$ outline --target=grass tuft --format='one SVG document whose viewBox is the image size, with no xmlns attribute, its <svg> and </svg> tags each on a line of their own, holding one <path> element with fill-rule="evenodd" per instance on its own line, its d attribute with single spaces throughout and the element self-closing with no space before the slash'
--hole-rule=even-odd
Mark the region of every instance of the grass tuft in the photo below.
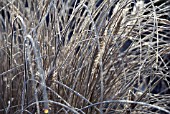
<svg viewBox="0 0 170 114">
<path fill-rule="evenodd" d="M 151 113 L 170 114 L 170 62 L 170 2 L 163 0 L 153 0 L 147 1 L 137 0 L 136 2 L 132 0 L 40 0 L 5 0 L 0 2 L 0 113 L 5 114 L 16 114 L 20 113 L 24 114 L 29 113 L 46 114 L 50 113 L 52 114 L 59 113 L 93 114 L 97 113 L 104 114 L 119 113 L 128 114 L 133 113 L 140 114 Z"/>
</svg>

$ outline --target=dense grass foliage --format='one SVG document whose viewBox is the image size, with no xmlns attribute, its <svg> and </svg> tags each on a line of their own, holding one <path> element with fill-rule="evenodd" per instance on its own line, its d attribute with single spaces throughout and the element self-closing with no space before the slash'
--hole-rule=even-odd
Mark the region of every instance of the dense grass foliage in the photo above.
<svg viewBox="0 0 170 114">
<path fill-rule="evenodd" d="M 135 114 L 153 113 L 170 114 L 170 12 L 170 1 L 166 0 L 74 0 L 0 0 L 0 114 L 39 114 L 46 113 L 57 114 L 73 113 L 80 114 L 128 114 L 132 113 Z"/>
</svg>

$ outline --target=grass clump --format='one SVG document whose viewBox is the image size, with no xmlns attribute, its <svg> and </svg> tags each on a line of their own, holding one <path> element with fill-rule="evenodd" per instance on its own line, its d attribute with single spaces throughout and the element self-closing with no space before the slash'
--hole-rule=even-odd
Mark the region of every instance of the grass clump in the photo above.
<svg viewBox="0 0 170 114">
<path fill-rule="evenodd" d="M 86 114 L 99 113 L 138 113 L 170 113 L 170 84 L 170 78 L 169 74 L 170 62 L 170 13 L 170 2 L 162 0 L 144 1 L 139 1 L 135 2 L 130 0 L 100 0 L 96 1 L 92 0 L 41 0 L 13 0 L 11 1 L 8 0 L 4 1 L 0 1 L 0 81 L 0 113 L 8 114 L 27 113 L 68 113 Z"/>
</svg>

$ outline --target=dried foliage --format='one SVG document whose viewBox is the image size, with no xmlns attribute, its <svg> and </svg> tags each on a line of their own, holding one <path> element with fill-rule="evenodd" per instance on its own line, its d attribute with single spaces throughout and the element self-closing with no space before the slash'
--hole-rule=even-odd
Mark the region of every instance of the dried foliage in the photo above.
<svg viewBox="0 0 170 114">
<path fill-rule="evenodd" d="M 33 114 L 52 113 L 50 114 L 59 113 L 93 114 L 97 113 L 106 114 L 113 113 L 118 114 L 122 113 L 133 114 L 155 113 L 170 114 L 170 22 L 170 1 L 166 0 L 148 0 L 150 1 L 134 0 L 0 0 L 0 91 L 0 113 L 9 114 L 28 113 Z"/>
</svg>

